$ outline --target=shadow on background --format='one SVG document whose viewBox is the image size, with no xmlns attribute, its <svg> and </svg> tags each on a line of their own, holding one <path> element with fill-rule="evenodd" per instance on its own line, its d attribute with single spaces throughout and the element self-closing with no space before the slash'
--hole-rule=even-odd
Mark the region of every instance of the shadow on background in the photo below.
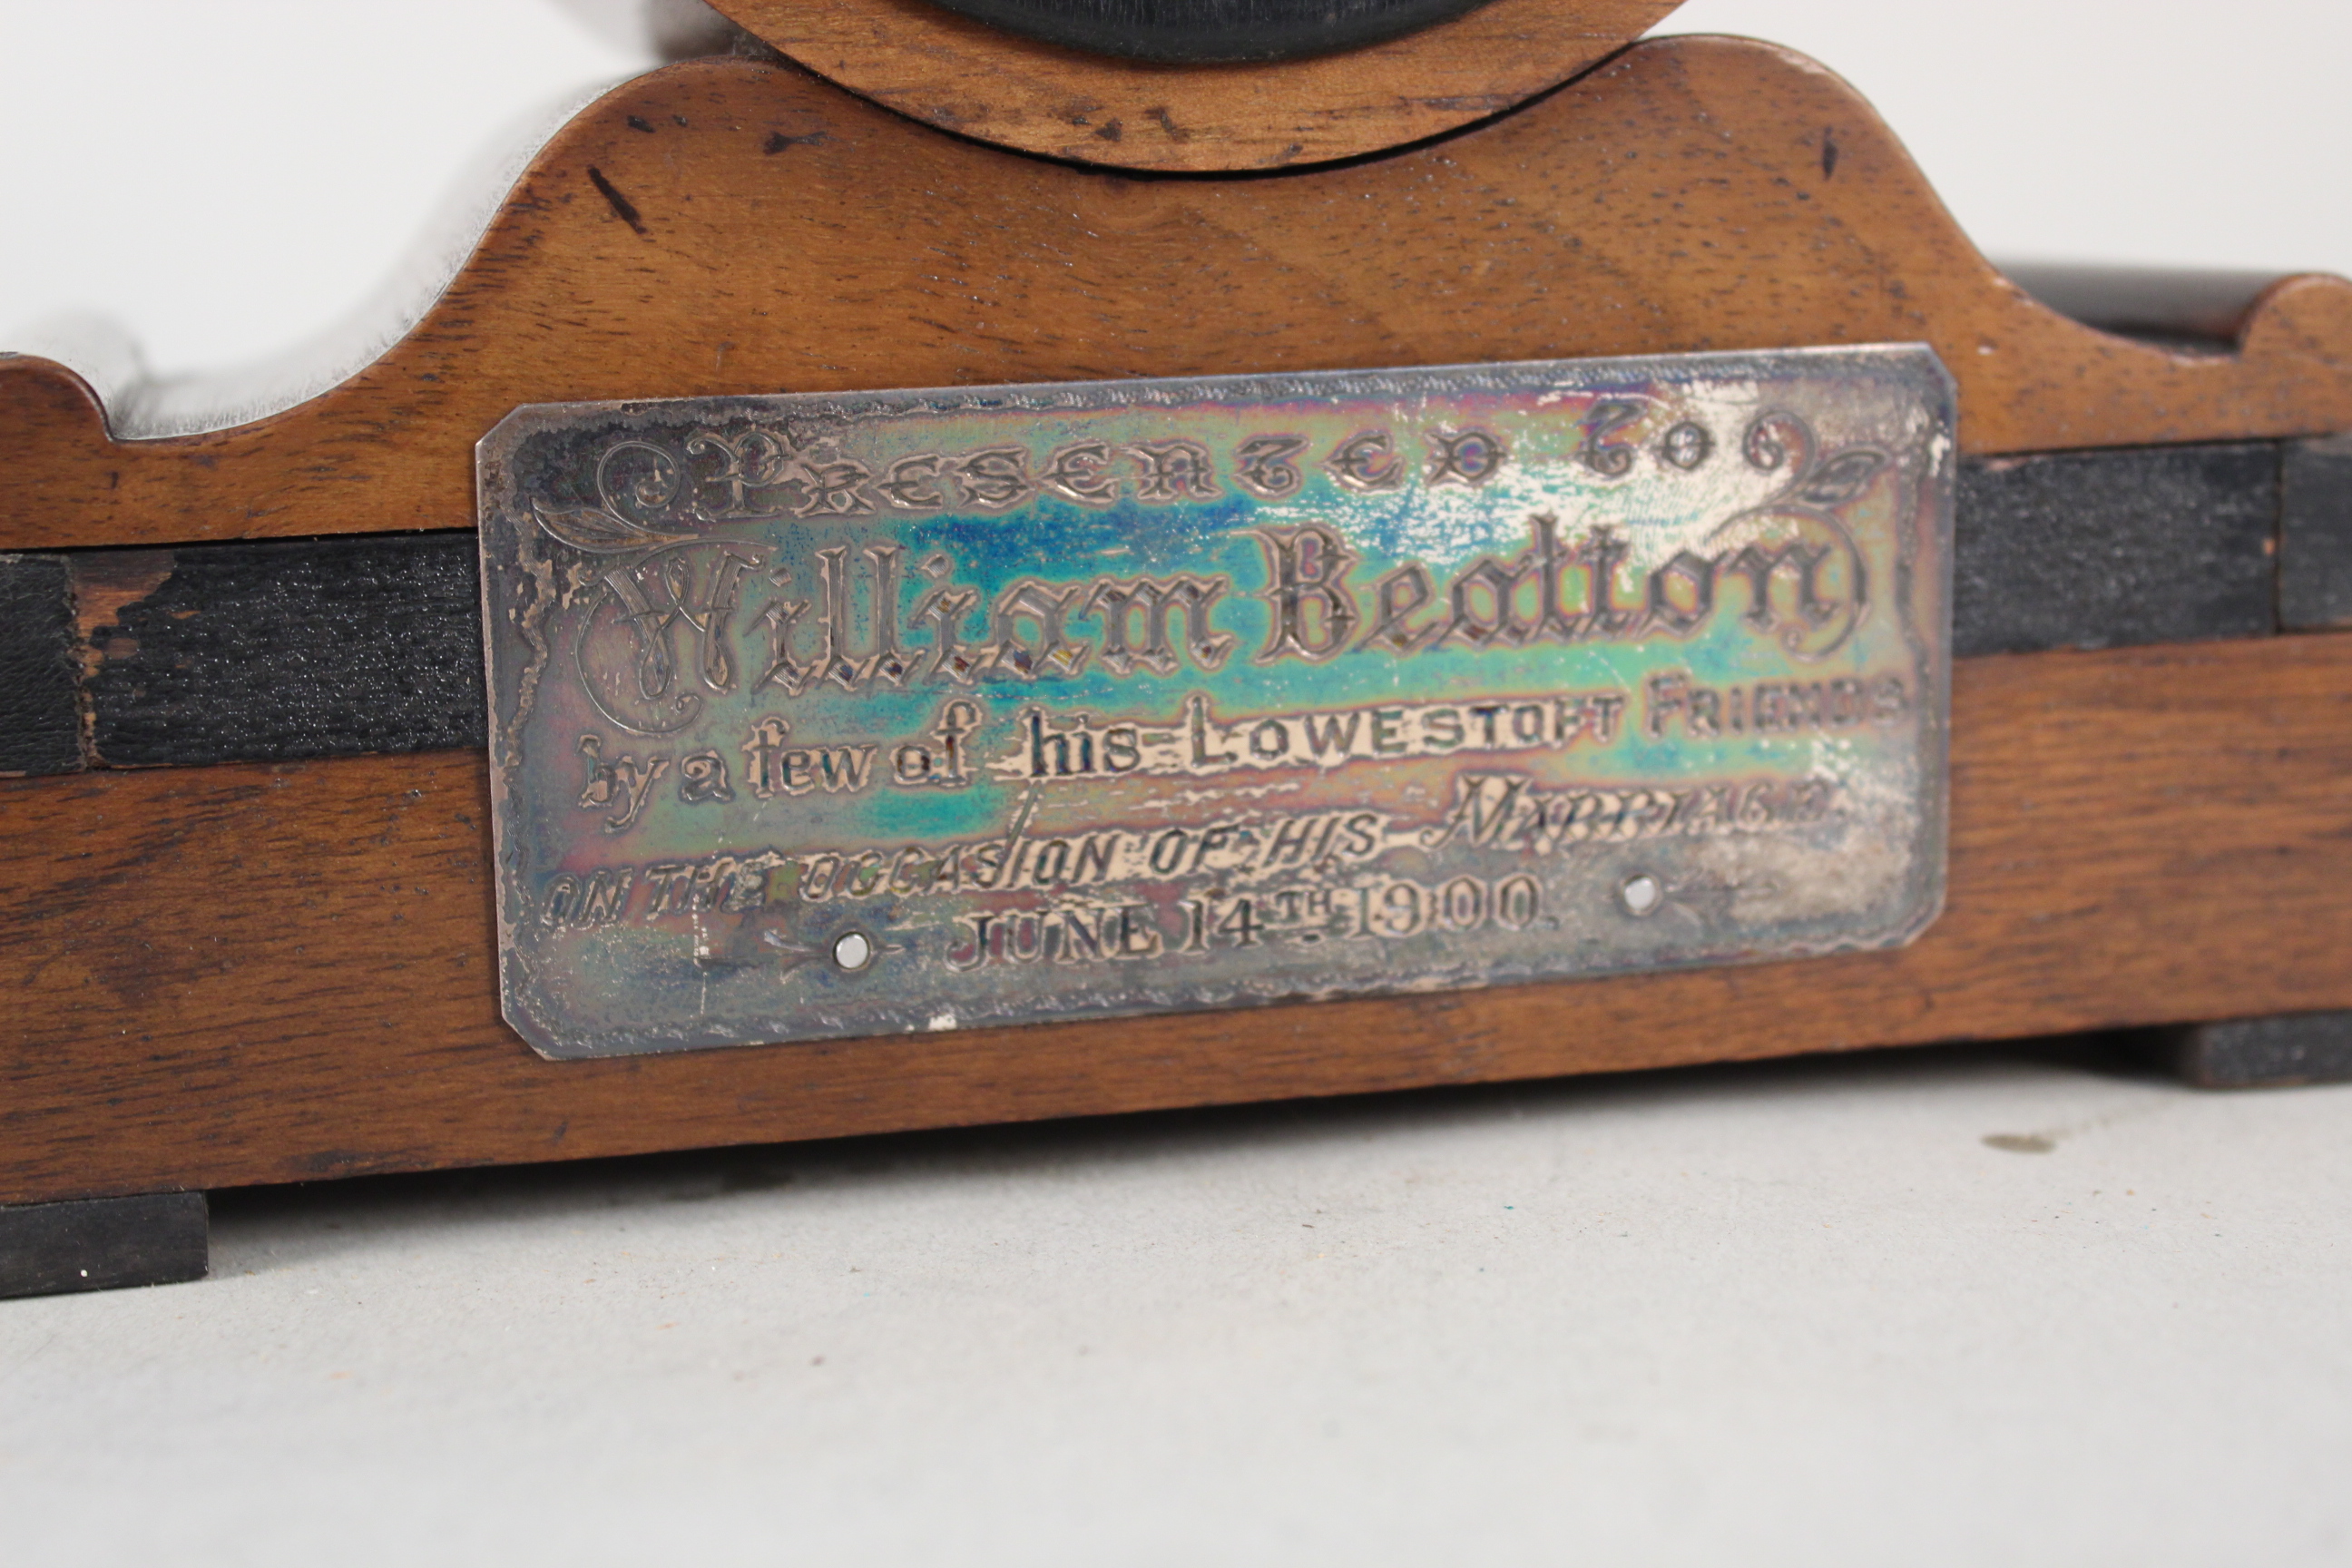
<svg viewBox="0 0 2352 1568">
<path fill-rule="evenodd" d="M 1904 1047 L 1508 1083 L 886 1134 L 522 1165 L 473 1168 L 216 1191 L 212 1196 L 214 1237 L 223 1274 L 305 1265 L 414 1230 L 525 1217 L 549 1221 L 677 1204 L 709 1204 L 795 1186 L 816 1189 L 996 1177 L 1153 1160 L 1209 1158 L 1227 1150 L 1357 1140 L 1388 1131 L 1481 1125 L 1535 1114 L 1588 1116 L 1739 1100 L 1804 1100 L 1855 1092 L 1930 1093 L 1939 1085 L 2027 1072 L 2174 1084 L 2150 1035 L 2120 1033 L 1982 1044 Z M 1992 1134 L 1985 1143 L 2021 1153 L 2048 1151 L 2034 1136 Z"/>
</svg>

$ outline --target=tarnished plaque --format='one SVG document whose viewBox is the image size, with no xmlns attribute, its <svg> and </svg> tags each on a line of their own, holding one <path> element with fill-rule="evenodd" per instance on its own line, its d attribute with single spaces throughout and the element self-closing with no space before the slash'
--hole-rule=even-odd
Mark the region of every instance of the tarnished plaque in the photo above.
<svg viewBox="0 0 2352 1568">
<path fill-rule="evenodd" d="M 542 1054 L 586 1057 L 1220 1006 L 1787 957 L 1904 942 L 1933 919 L 1942 896 L 1953 433 L 1952 384 L 1925 348 L 1896 347 L 1396 371 L 524 407 L 483 440 L 479 473 L 500 952 L 507 1018 Z"/>
</svg>

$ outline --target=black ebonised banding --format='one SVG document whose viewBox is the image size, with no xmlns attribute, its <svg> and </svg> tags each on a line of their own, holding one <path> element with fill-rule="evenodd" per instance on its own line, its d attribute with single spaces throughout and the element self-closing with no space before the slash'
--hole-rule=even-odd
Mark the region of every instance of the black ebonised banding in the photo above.
<svg viewBox="0 0 2352 1568">
<path fill-rule="evenodd" d="M 0 556 L 0 775 L 49 774 L 77 771 L 82 766 L 77 691 L 79 659 L 71 584 L 67 561 L 56 556 Z"/>
<path fill-rule="evenodd" d="M 2268 635 L 2274 631 L 2279 456 L 2276 444 L 2265 442 L 2120 449 L 1972 460 L 1961 468 L 1956 526 L 1954 655 L 1959 657 L 2062 647 L 2103 647 Z"/>
<path fill-rule="evenodd" d="M 100 656 L 89 682 L 92 752 L 102 765 L 146 765 L 288 760 L 380 752 L 410 752 L 485 745 L 483 677 L 476 548 L 470 531 L 405 536 L 348 536 L 299 542 L 191 547 L 169 554 L 168 572 L 147 595 L 124 605 L 111 625 L 92 628 Z"/>
<path fill-rule="evenodd" d="M 158 552 L 91 552 L 71 558 L 78 575 L 103 579 L 112 560 L 140 565 L 110 623 L 92 627 L 94 673 L 86 680 L 93 757 L 98 765 L 191 764 L 476 747 L 486 742 L 475 535 L 456 531 L 403 536 L 350 536 L 287 543 L 206 545 Z M 2281 446 L 2273 442 L 1971 458 L 1961 465 L 1956 540 L 1954 653 L 1956 657 L 2265 636 L 2277 630 Z M 72 765 L 76 715 L 68 658 L 57 652 L 62 593 L 54 557 L 50 565 L 18 578 L 48 652 L 26 667 L 37 677 L 15 689 L 14 754 Z M 2290 490 L 2307 503 L 2288 566 L 2317 584 L 2352 583 L 2352 531 L 2314 501 L 2341 472 L 2290 457 Z"/>
<path fill-rule="evenodd" d="M 2281 623 L 2290 631 L 2352 627 L 2352 437 L 2288 443 L 2284 453 L 2282 479 L 2279 603 Z"/>
</svg>

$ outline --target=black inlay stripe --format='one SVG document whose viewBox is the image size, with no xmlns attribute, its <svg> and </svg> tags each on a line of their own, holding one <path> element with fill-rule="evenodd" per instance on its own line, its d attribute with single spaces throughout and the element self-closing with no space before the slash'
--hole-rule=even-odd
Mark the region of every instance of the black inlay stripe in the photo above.
<svg viewBox="0 0 2352 1568">
<path fill-rule="evenodd" d="M 45 774 L 75 771 L 82 766 L 77 687 L 79 654 L 69 568 L 64 560 L 52 556 L 0 555 L 0 774 Z"/>
<path fill-rule="evenodd" d="M 2276 534 L 2279 514 L 2279 451 L 2274 442 L 2082 452 L 1963 463 L 1956 512 L 1954 656 L 1958 657 L 2070 647 L 2095 647 L 2263 636 L 2276 630 Z"/>
<path fill-rule="evenodd" d="M 63 772 L 80 766 L 79 700 L 89 708 L 89 750 L 96 765 L 191 764 L 476 747 L 486 743 L 476 543 L 470 530 L 434 533 L 0 558 L 0 757 L 10 773 Z M 2294 626 L 2336 624 L 2352 617 L 2352 453 L 2331 442 L 2284 443 L 2288 578 L 2280 577 L 2283 443 L 2260 442 L 2056 454 L 1962 463 L 1958 500 L 1954 650 L 1957 657 L 2273 635 L 2284 602 Z M 90 622 L 93 605 L 119 605 L 86 628 L 93 654 L 81 689 L 68 569 Z"/>
<path fill-rule="evenodd" d="M 2285 451 L 2283 472 L 2279 599 L 2281 622 L 2287 630 L 2313 630 L 2352 627 L 2352 435 L 2291 444 Z"/>
<path fill-rule="evenodd" d="M 91 634 L 99 656 L 88 682 L 91 750 L 100 764 L 123 766 L 289 760 L 379 752 L 411 752 L 485 745 L 485 703 L 475 535 L 463 531 L 402 536 L 356 535 L 302 542 L 192 547 L 171 552 L 168 576 Z"/>
</svg>

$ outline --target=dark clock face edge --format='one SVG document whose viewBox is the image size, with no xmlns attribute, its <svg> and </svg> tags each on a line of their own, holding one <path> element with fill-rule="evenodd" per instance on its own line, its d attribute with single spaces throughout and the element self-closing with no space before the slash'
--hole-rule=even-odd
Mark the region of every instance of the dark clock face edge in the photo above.
<svg viewBox="0 0 2352 1568">
<path fill-rule="evenodd" d="M 930 0 L 942 7 L 1013 33 L 1083 52 L 1168 64 L 1205 64 L 1305 58 L 1383 42 L 1467 14 L 1486 0 Z"/>
</svg>

